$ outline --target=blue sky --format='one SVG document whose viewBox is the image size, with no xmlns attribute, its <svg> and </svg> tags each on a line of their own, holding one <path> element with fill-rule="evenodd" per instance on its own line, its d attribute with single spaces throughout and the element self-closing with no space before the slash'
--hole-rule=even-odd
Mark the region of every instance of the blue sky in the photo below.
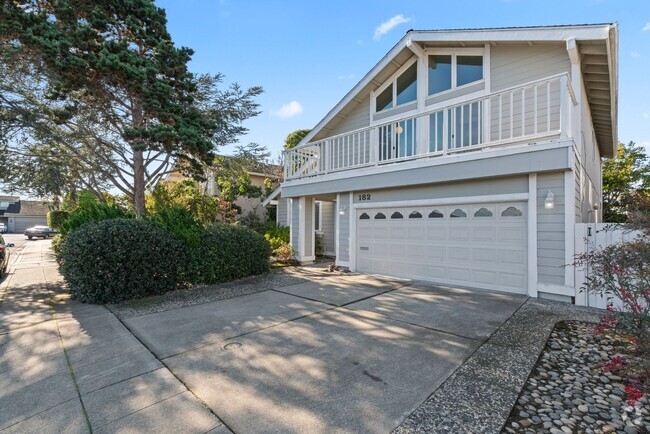
<svg viewBox="0 0 650 434">
<path fill-rule="evenodd" d="M 228 82 L 235 81 L 246 87 L 256 85 L 262 86 L 266 92 L 258 99 L 263 113 L 245 123 L 250 133 L 240 139 L 240 143 L 256 142 L 266 146 L 277 156 L 287 134 L 297 128 L 312 128 L 409 29 L 429 29 L 618 22 L 620 31 L 619 138 L 625 143 L 631 140 L 650 148 L 650 0 L 584 0 L 540 1 L 506 0 L 482 1 L 396 0 L 348 1 L 156 0 L 157 4 L 167 10 L 168 27 L 176 43 L 193 48 L 196 52 L 190 67 L 195 72 L 224 73 Z M 219 151 L 229 154 L 233 147 L 229 146 Z"/>
</svg>

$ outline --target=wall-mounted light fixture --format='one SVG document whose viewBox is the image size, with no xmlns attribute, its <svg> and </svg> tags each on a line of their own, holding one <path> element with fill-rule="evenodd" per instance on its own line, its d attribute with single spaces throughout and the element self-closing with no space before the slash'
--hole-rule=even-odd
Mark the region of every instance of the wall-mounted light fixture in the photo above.
<svg viewBox="0 0 650 434">
<path fill-rule="evenodd" d="M 340 204 L 339 207 L 339 215 L 341 215 L 342 216 L 346 214 L 347 209 L 347 205 L 345 204 Z"/>
<path fill-rule="evenodd" d="M 549 190 L 546 196 L 545 201 L 545 209 L 553 209 L 555 205 L 554 198 L 554 194 L 553 192 Z"/>
<path fill-rule="evenodd" d="M 398 125 L 396 128 L 396 131 L 397 135 L 401 135 L 403 131 L 404 130 L 402 126 Z"/>
</svg>

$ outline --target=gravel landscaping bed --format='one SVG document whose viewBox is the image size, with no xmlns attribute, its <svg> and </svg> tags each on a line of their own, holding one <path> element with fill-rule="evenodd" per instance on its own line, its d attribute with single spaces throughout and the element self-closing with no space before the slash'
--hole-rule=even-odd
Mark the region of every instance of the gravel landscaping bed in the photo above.
<svg viewBox="0 0 650 434">
<path fill-rule="evenodd" d="M 275 288 L 297 284 L 306 281 L 293 266 L 285 270 L 277 270 L 261 276 L 255 276 L 231 282 L 215 285 L 196 286 L 173 291 L 157 296 L 148 297 L 116 304 L 109 304 L 105 305 L 118 317 L 124 319 L 147 314 L 165 311 L 191 305 L 206 303 L 259 292 Z"/>
<path fill-rule="evenodd" d="M 627 355 L 626 341 L 612 337 L 594 333 L 594 324 L 575 321 L 559 322 L 553 330 L 508 419 L 501 433 L 604 433 L 637 434 L 650 432 L 650 402 L 646 395 L 633 406 L 627 405 L 624 379 L 602 368 L 615 355 Z"/>
</svg>

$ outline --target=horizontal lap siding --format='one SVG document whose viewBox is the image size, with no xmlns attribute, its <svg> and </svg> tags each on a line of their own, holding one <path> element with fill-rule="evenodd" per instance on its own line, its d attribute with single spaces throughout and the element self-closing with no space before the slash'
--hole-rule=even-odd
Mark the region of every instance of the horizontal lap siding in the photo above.
<svg viewBox="0 0 650 434">
<path fill-rule="evenodd" d="M 491 56 L 490 60 L 491 74 L 491 91 L 494 92 L 561 73 L 570 73 L 570 61 L 564 44 L 546 44 L 537 46 L 519 45 L 498 45 L 490 48 Z"/>
<path fill-rule="evenodd" d="M 288 212 L 287 208 L 288 204 L 288 198 L 279 198 L 278 202 L 276 214 L 277 218 L 277 224 L 281 226 L 288 226 Z"/>
<path fill-rule="evenodd" d="M 538 260 L 538 281 L 542 283 L 564 285 L 565 261 L 565 222 L 564 211 L 565 207 L 564 176 L 563 171 L 547 174 L 540 174 L 537 178 L 537 205 L 538 213 L 537 224 L 538 244 L 537 248 Z M 545 200 L 549 190 L 554 194 L 555 207 L 551 209 L 545 209 Z"/>
<path fill-rule="evenodd" d="M 354 203 L 369 203 L 369 201 L 359 201 L 359 194 L 366 193 L 370 193 L 370 202 L 385 202 L 407 200 L 437 199 L 472 196 L 524 193 L 528 193 L 528 176 L 518 176 L 514 177 L 507 177 L 487 180 L 459 182 L 443 184 L 405 187 L 389 189 L 360 191 L 353 196 Z"/>
<path fill-rule="evenodd" d="M 341 134 L 367 127 L 370 125 L 370 98 L 368 94 L 361 102 L 355 102 L 354 105 L 349 112 L 341 115 L 345 117 L 337 117 L 324 129 L 319 133 L 313 141 Z"/>
</svg>

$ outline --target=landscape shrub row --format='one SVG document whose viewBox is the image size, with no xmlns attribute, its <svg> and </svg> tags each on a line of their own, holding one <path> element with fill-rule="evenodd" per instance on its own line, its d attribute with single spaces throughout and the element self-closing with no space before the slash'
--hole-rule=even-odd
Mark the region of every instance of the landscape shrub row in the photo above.
<svg viewBox="0 0 650 434">
<path fill-rule="evenodd" d="M 211 284 L 229 281 L 267 272 L 269 268 L 270 244 L 263 236 L 240 224 L 220 223 L 204 225 L 198 221 L 185 208 L 174 206 L 161 209 L 147 219 L 137 220 L 130 213 L 115 206 L 95 204 L 91 208 L 73 211 L 62 223 L 62 236 L 56 238 L 53 247 L 69 290 L 73 297 L 83 302 L 98 303 L 113 303 L 135 298 L 159 294 L 181 287 L 196 284 Z"/>
</svg>

